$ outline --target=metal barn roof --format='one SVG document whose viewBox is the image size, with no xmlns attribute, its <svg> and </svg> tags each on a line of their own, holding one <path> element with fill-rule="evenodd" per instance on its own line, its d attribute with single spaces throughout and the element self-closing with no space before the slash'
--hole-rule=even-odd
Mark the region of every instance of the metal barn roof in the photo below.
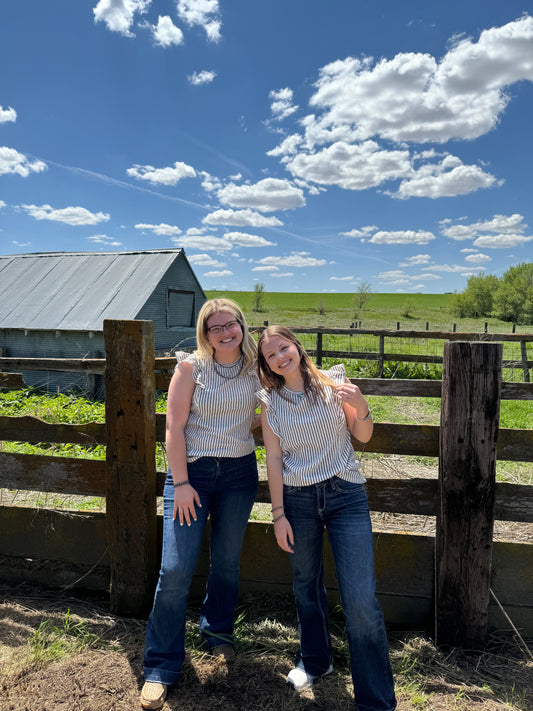
<svg viewBox="0 0 533 711">
<path fill-rule="evenodd" d="M 131 252 L 93 252 L 77 253 L 61 252 L 39 253 L 0 256 L 0 328 L 15 328 L 20 329 L 101 331 L 104 319 L 134 319 L 156 287 L 159 281 L 179 255 L 185 256 L 182 249 L 168 249 Z"/>
</svg>

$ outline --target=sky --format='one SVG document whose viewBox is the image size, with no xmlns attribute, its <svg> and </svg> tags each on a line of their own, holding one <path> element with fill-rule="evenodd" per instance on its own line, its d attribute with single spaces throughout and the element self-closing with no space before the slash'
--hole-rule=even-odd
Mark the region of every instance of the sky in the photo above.
<svg viewBox="0 0 533 711">
<path fill-rule="evenodd" d="M 0 7 L 0 254 L 45 252 L 128 251 L 182 247 L 204 290 L 252 290 L 260 282 L 267 292 L 357 292 L 443 293 L 463 290 L 471 274 L 502 274 L 515 264 L 533 261 L 533 6 L 526 0 L 372 0 L 267 0 L 2 0 Z"/>
</svg>

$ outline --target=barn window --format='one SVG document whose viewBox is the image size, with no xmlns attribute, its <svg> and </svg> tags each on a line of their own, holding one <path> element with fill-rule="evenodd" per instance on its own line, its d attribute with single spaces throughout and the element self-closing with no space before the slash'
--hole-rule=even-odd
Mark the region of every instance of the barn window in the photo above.
<svg viewBox="0 0 533 711">
<path fill-rule="evenodd" d="M 194 322 L 195 308 L 195 291 L 187 291 L 168 289 L 167 294 L 167 327 L 192 327 L 196 324 Z"/>
</svg>

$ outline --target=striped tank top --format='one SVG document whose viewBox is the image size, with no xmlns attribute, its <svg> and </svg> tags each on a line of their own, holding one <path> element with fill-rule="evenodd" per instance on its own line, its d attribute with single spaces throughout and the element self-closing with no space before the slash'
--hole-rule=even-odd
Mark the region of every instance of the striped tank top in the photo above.
<svg viewBox="0 0 533 711">
<path fill-rule="evenodd" d="M 318 396 L 315 400 L 310 396 L 293 392 L 284 387 L 281 396 L 277 391 L 267 392 L 264 388 L 258 392 L 259 399 L 266 405 L 268 423 L 279 439 L 282 452 L 283 482 L 289 486 L 306 486 L 320 482 L 336 476 L 355 483 L 362 483 L 366 481 L 361 472 L 360 463 L 356 460 L 341 400 L 331 388 L 326 387 L 324 400 Z M 324 372 L 327 376 L 337 384 L 344 382 L 346 377 L 344 365 L 340 364 Z"/>
<path fill-rule="evenodd" d="M 211 359 L 201 359 L 195 356 L 180 351 L 176 352 L 177 362 L 187 361 L 192 364 L 195 386 L 192 397 L 189 417 L 184 430 L 187 456 L 189 462 L 202 457 L 243 457 L 254 451 L 255 443 L 250 429 L 258 402 L 256 392 L 260 386 L 255 364 L 245 373 L 239 373 L 240 361 L 235 365 L 226 366 L 216 363 Z"/>
</svg>

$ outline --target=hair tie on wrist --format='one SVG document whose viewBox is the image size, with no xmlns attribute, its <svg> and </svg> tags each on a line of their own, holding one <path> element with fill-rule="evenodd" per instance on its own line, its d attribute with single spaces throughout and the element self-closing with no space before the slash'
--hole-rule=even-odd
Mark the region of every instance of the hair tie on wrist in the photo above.
<svg viewBox="0 0 533 711">
<path fill-rule="evenodd" d="M 189 480 L 188 479 L 181 482 L 175 483 L 174 481 L 173 486 L 175 488 L 188 484 L 189 484 Z"/>
<path fill-rule="evenodd" d="M 358 417 L 357 419 L 360 421 L 368 421 L 371 417 L 371 411 L 369 407 L 367 415 L 365 417 L 361 418 Z"/>
<path fill-rule="evenodd" d="M 274 518 L 272 522 L 274 523 L 281 519 L 285 517 L 285 513 L 283 513 L 278 516 Z"/>
<path fill-rule="evenodd" d="M 271 509 L 271 510 L 273 514 L 276 510 L 283 509 L 284 509 L 284 505 L 279 505 L 281 506 L 277 506 Z"/>
</svg>

